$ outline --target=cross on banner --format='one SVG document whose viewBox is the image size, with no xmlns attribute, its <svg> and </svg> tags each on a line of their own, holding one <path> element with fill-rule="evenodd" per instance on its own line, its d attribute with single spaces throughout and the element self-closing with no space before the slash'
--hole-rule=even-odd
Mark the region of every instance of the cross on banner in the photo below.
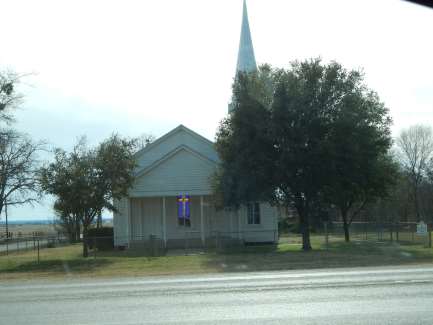
<svg viewBox="0 0 433 325">
<path fill-rule="evenodd" d="M 182 219 L 184 218 L 189 219 L 190 217 L 190 196 L 188 195 L 179 195 L 178 197 L 177 195 L 178 213 L 178 218 Z"/>
</svg>

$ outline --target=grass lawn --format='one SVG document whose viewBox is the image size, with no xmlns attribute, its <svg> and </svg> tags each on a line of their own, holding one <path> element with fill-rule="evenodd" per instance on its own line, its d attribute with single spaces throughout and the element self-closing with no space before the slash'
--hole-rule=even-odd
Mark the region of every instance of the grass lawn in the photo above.
<svg viewBox="0 0 433 325">
<path fill-rule="evenodd" d="M 427 263 L 433 263 L 433 249 L 427 248 L 423 245 L 410 243 L 402 244 L 387 242 L 362 241 L 347 243 L 331 238 L 328 250 L 322 244 L 324 238 L 312 236 L 313 252 L 301 252 L 299 244 L 282 240 L 280 244 L 276 246 L 246 247 L 241 249 L 223 253 L 208 252 L 204 254 L 164 256 L 160 257 L 143 257 L 140 252 L 131 250 L 121 251 L 98 252 L 96 260 L 92 255 L 86 259 L 81 257 L 82 248 L 80 244 L 70 246 L 40 250 L 40 264 L 36 260 L 36 255 L 34 251 L 21 252 L 6 256 L 0 256 L 0 280 L 74 276 L 95 277 L 159 275 L 226 272 L 305 269 L 337 267 L 376 266 Z"/>
</svg>

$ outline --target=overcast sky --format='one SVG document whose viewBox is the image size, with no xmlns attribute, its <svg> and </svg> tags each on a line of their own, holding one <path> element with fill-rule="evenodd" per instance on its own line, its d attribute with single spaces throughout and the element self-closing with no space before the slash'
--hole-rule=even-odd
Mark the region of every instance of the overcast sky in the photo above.
<svg viewBox="0 0 433 325">
<path fill-rule="evenodd" d="M 29 134 L 35 139 L 45 139 L 53 146 L 70 149 L 80 135 L 86 134 L 90 143 L 97 143 L 114 132 L 127 136 L 137 136 L 143 133 L 150 133 L 159 137 L 181 123 L 213 141 L 218 122 L 226 115 L 236 63 L 241 21 L 242 0 L 194 0 L 42 1 L 0 0 L 1 18 L 0 68 L 10 68 L 20 73 L 34 73 L 20 89 L 26 94 L 26 101 L 16 115 L 15 127 Z M 416 123 L 432 124 L 433 118 L 433 10 L 400 0 L 334 1 L 247 0 L 250 24 L 257 63 L 269 63 L 276 67 L 287 67 L 290 61 L 321 56 L 324 61 L 336 60 L 348 68 L 363 68 L 370 88 L 376 90 L 389 109 L 394 121 L 393 132 L 395 136 L 403 128 Z M 42 219 L 53 218 L 48 202 L 41 206 L 20 208 L 10 211 L 11 219 Z"/>
</svg>

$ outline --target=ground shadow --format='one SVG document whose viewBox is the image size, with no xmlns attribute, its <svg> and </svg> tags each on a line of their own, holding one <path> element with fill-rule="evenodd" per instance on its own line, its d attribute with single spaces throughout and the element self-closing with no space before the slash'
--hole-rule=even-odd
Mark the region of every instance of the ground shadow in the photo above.
<svg viewBox="0 0 433 325">
<path fill-rule="evenodd" d="M 220 272 L 265 271 L 291 270 L 302 269 L 329 268 L 371 266 L 378 266 L 395 265 L 432 262 L 432 250 L 420 248 L 419 246 L 415 249 L 392 242 L 375 243 L 377 242 L 347 242 L 341 241 L 320 245 L 311 251 L 305 252 L 301 250 L 294 250 L 286 251 L 278 249 L 262 247 L 258 248 L 251 248 L 250 251 L 240 253 L 235 251 L 223 254 L 212 254 L 205 263 L 207 267 L 213 268 Z"/>
<path fill-rule="evenodd" d="M 11 263 L 4 266 L 0 269 L 0 274 L 13 273 L 43 272 L 46 273 L 72 273 L 91 272 L 107 266 L 112 263 L 110 260 L 103 259 L 83 258 L 77 258 L 75 259 L 52 259 L 42 260 L 38 262 L 36 261 L 37 260 L 19 263 Z"/>
</svg>

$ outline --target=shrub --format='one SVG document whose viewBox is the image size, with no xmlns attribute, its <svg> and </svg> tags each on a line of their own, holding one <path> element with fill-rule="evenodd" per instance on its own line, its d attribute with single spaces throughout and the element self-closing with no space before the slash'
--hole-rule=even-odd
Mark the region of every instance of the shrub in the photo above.
<svg viewBox="0 0 433 325">
<path fill-rule="evenodd" d="M 47 246 L 45 247 L 50 248 L 55 248 L 55 244 L 54 241 L 48 241 Z"/>
<path fill-rule="evenodd" d="M 102 227 L 98 228 L 92 228 L 88 230 L 87 239 L 88 237 L 89 243 L 89 248 L 93 250 L 93 245 L 95 241 L 96 244 L 96 248 L 99 250 L 110 250 L 114 248 L 114 235 L 113 228 L 111 227 Z"/>
</svg>

